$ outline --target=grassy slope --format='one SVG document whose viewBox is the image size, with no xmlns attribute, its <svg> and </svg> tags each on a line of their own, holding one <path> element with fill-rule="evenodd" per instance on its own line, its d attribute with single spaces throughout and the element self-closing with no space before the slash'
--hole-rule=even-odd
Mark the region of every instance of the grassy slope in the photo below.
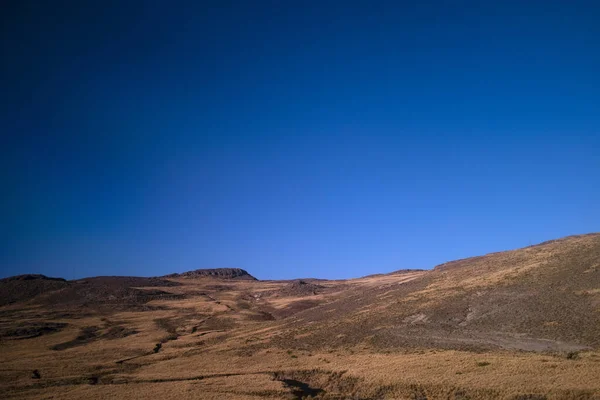
<svg viewBox="0 0 600 400">
<path fill-rule="evenodd" d="M 524 398 L 600 398 L 600 234 L 569 238 L 518 250 L 451 262 L 426 272 L 412 271 L 345 281 L 320 281 L 309 286 L 289 282 L 219 281 L 211 279 L 173 279 L 177 285 L 122 289 L 122 284 L 113 284 L 123 296 L 92 290 L 96 299 L 111 299 L 111 306 L 82 303 L 45 303 L 41 300 L 56 298 L 47 294 L 33 300 L 0 307 L 0 387 L 4 397 L 13 398 L 139 398 L 143 397 L 228 399 L 297 398 L 308 393 L 325 398 L 405 398 L 409 399 Z M 31 379 L 33 369 L 39 369 L 43 379 Z M 151 295 L 139 295 L 137 290 L 152 290 Z M 155 354 L 156 343 L 162 344 Z"/>
</svg>

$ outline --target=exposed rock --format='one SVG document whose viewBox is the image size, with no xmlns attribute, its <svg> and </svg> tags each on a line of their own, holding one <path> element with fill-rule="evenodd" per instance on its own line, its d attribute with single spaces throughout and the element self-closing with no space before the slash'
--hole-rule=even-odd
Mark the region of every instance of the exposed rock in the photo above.
<svg viewBox="0 0 600 400">
<path fill-rule="evenodd" d="M 253 280 L 257 279 L 251 275 L 246 271 L 242 269 L 238 268 L 217 268 L 215 269 L 199 269 L 182 273 L 176 273 L 164 276 L 167 278 L 189 278 L 212 277 L 223 279 Z"/>
</svg>

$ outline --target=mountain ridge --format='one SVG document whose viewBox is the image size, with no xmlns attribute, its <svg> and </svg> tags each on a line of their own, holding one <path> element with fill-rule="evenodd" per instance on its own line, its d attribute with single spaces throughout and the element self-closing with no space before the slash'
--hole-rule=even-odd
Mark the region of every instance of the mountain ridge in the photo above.
<svg viewBox="0 0 600 400">
<path fill-rule="evenodd" d="M 0 278 L 0 282 L 17 281 L 41 280 L 71 282 L 82 281 L 87 279 L 108 277 L 114 278 L 190 278 L 211 277 L 221 279 L 238 279 L 259 280 L 244 269 L 240 268 L 201 268 L 193 270 L 186 271 L 179 273 L 171 273 L 156 277 L 130 276 L 126 275 L 92 276 L 69 280 L 61 277 L 50 277 L 42 274 L 32 273 L 27 273 Z M 467 261 L 472 261 L 495 255 L 502 254 L 564 242 L 569 240 L 600 236 L 600 232 L 592 232 L 590 233 L 569 235 L 561 238 L 548 240 L 538 243 L 518 248 L 498 251 L 447 261 L 436 265 L 429 269 L 411 268 L 403 268 L 385 273 L 376 273 L 370 274 L 357 278 L 335 278 L 332 280 L 340 280 L 357 279 L 398 274 L 402 274 L 410 272 L 442 270 L 453 265 Z M 286 281 L 290 282 L 300 280 L 320 280 L 327 281 L 332 279 L 317 278 L 309 277 L 296 277 L 288 279 L 267 279 L 261 281 Z"/>
</svg>

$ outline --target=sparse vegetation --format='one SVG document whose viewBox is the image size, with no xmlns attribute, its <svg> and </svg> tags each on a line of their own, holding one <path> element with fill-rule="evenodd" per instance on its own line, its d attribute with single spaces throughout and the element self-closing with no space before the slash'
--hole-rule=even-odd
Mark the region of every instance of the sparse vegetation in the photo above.
<svg viewBox="0 0 600 400">
<path fill-rule="evenodd" d="M 575 360 L 579 358 L 579 352 L 575 351 L 572 351 L 567 353 L 566 358 L 570 360 Z"/>
<path fill-rule="evenodd" d="M 154 348 L 153 351 L 154 353 L 158 353 L 161 349 L 162 347 L 162 343 L 157 343 Z"/>
<path fill-rule="evenodd" d="M 99 380 L 100 379 L 96 376 L 92 376 L 88 378 L 88 382 L 90 385 L 94 385 L 98 384 Z"/>
<path fill-rule="evenodd" d="M 537 400 L 547 399 L 586 400 L 600 397 L 600 315 L 595 308 L 600 301 L 598 274 L 593 273 L 600 264 L 600 235 L 570 238 L 535 247 L 447 263 L 431 271 L 413 271 L 342 281 L 265 281 L 184 277 L 176 278 L 94 278 L 75 282 L 37 278 L 0 282 L 0 289 L 33 285 L 31 298 L 19 293 L 18 301 L 0 308 L 0 342 L 3 358 L 0 381 L 3 397 L 16 399 L 53 398 L 172 398 L 243 399 L 272 398 L 366 399 Z"/>
</svg>

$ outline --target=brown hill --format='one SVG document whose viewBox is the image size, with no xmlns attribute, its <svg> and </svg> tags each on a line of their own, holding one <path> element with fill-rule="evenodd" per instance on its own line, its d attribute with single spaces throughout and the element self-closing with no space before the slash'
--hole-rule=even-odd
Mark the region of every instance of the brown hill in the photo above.
<svg viewBox="0 0 600 400">
<path fill-rule="evenodd" d="M 116 276 L 96 277 L 70 281 L 60 278 L 49 278 L 43 275 L 21 275 L 0 280 L 0 305 L 23 302 L 50 307 L 75 307 L 125 306 L 142 304 L 152 300 L 166 297 L 174 298 L 178 296 L 156 289 L 142 289 L 145 288 L 170 287 L 179 286 L 179 283 L 159 278 L 128 277 Z"/>
<path fill-rule="evenodd" d="M 514 349 L 540 351 L 594 348 L 600 346 L 600 234 L 571 237 L 523 249 L 492 254 L 443 264 L 407 283 L 382 287 L 371 287 L 342 296 L 337 300 L 298 314 L 298 318 L 315 322 L 303 342 L 312 346 L 335 345 L 334 337 L 345 335 L 339 345 L 357 344 L 367 340 L 378 348 L 417 347 L 428 347 L 481 350 L 490 349 Z M 302 331 L 300 322 L 282 341 L 289 340 L 295 329 Z"/>
<path fill-rule="evenodd" d="M 47 293 L 34 299 L 34 303 L 46 305 L 58 306 L 99 307 L 105 306 L 121 308 L 130 308 L 144 304 L 152 300 L 163 299 L 176 299 L 182 296 L 164 291 L 164 289 L 179 286 L 177 282 L 156 278 L 116 276 L 103 276 L 77 280 L 68 282 L 68 286 L 58 291 Z"/>
<path fill-rule="evenodd" d="M 17 302 L 26 301 L 44 293 L 54 291 L 68 286 L 67 281 L 61 278 L 50 278 L 43 275 L 35 274 L 27 274 L 0 279 L 0 306 L 6 305 Z"/>
</svg>

